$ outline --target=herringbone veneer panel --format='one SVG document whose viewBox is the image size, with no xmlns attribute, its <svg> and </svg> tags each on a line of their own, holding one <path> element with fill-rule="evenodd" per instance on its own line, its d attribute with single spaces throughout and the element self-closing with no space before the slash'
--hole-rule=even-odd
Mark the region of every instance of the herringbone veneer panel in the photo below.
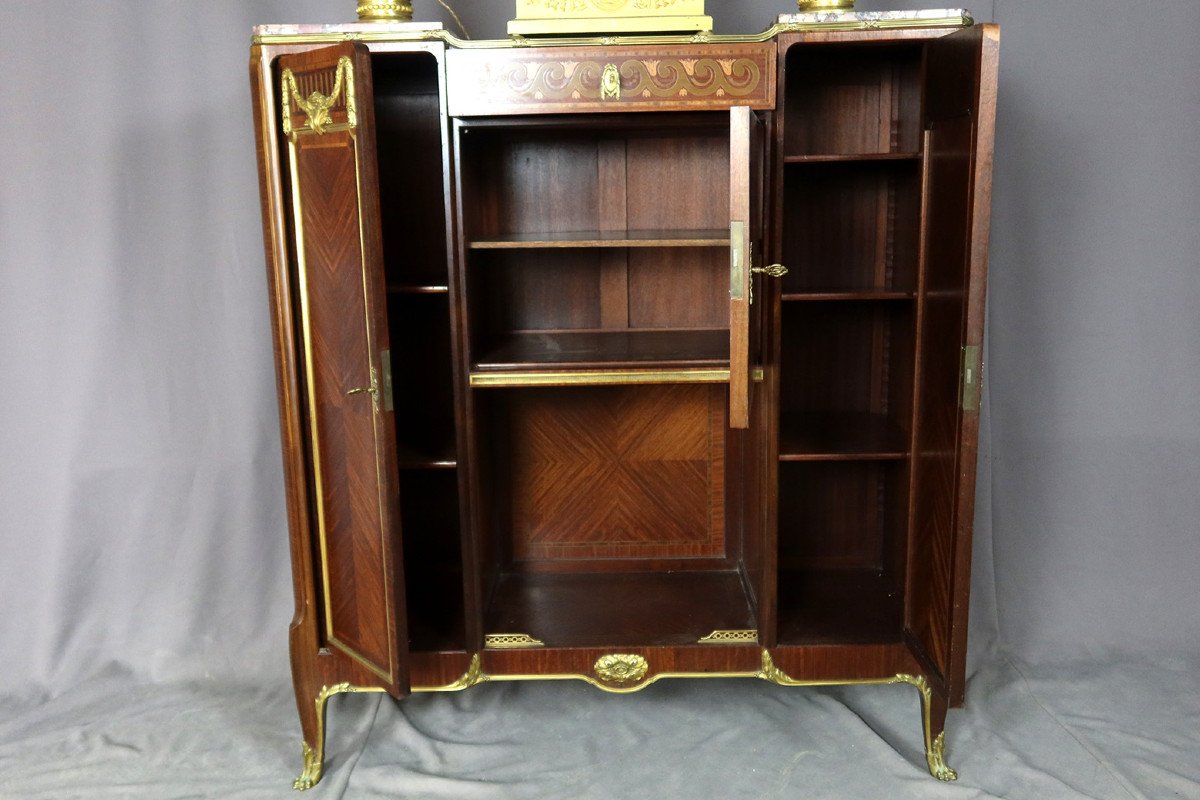
<svg viewBox="0 0 1200 800">
<path fill-rule="evenodd" d="M 726 418 L 723 387 L 677 385 L 532 391 L 513 398 L 508 407 L 512 509 L 513 556 L 518 560 L 610 558 L 680 558 L 724 555 L 724 475 Z"/>
</svg>

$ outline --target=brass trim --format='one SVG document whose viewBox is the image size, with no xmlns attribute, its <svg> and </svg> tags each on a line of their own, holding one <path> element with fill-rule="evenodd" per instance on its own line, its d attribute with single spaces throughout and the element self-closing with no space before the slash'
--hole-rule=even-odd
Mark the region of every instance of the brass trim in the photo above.
<svg viewBox="0 0 1200 800">
<path fill-rule="evenodd" d="M 413 9 L 411 0 L 358 0 L 356 12 L 359 19 L 366 22 L 378 22 L 411 21 L 413 16 Z"/>
<path fill-rule="evenodd" d="M 745 299 L 745 272 L 746 266 L 744 262 L 746 231 L 746 222 L 739 220 L 735 220 L 730 222 L 730 298 L 734 301 L 740 301 Z"/>
<path fill-rule="evenodd" d="M 594 668 L 597 674 L 489 675 L 482 669 L 481 654 L 474 654 L 468 671 L 454 683 L 440 687 L 413 687 L 413 692 L 447 692 L 460 691 L 487 682 L 518 682 L 548 680 L 580 680 L 608 693 L 629 694 L 641 691 L 663 679 L 712 679 L 751 678 L 764 680 L 785 687 L 816 687 L 890 685 L 909 684 L 919 691 L 922 704 L 922 721 L 927 764 L 931 775 L 942 781 L 957 781 L 957 773 L 945 763 L 945 735 L 943 730 L 936 738 L 932 734 L 932 690 L 925 676 L 902 673 L 884 678 L 854 679 L 794 680 L 775 664 L 768 649 L 762 648 L 761 653 L 761 667 L 758 671 L 735 672 L 666 672 L 653 674 L 646 678 L 646 672 L 641 672 L 634 685 L 613 685 L 598 678 L 601 662 L 608 658 L 645 659 L 641 656 L 625 655 L 606 656 L 597 661 Z M 635 679 L 626 677 L 623 683 Z"/>
<path fill-rule="evenodd" d="M 510 36 L 550 36 L 575 35 L 604 32 L 608 35 L 633 34 L 650 34 L 658 32 L 694 32 L 698 34 L 710 33 L 713 28 L 713 18 L 709 15 L 679 15 L 655 17 L 620 17 L 573 19 L 516 19 L 508 22 L 507 31 Z"/>
<path fill-rule="evenodd" d="M 338 694 L 347 693 L 385 693 L 384 689 L 376 687 L 357 687 L 345 682 L 331 686 L 323 686 L 315 699 L 317 722 L 316 741 L 312 746 L 307 742 L 302 742 L 304 765 L 302 773 L 293 783 L 293 789 L 300 791 L 305 791 L 317 785 L 323 776 L 324 764 L 326 721 L 326 707 L 329 699 Z"/>
<path fill-rule="evenodd" d="M 357 126 L 357 120 L 353 64 L 348 56 L 342 56 L 337 63 L 334 87 L 328 96 L 314 90 L 307 98 L 303 97 L 291 69 L 284 69 L 281 78 L 281 89 L 283 113 L 283 131 L 289 139 L 300 133 L 314 133 L 319 135 L 342 130 L 353 131 Z M 344 92 L 348 122 L 333 124 L 330 111 Z M 307 126 L 294 127 L 292 120 L 292 105 L 293 101 L 308 118 Z"/>
<path fill-rule="evenodd" d="M 457 680 L 444 686 L 428 687 L 412 687 L 411 692 L 416 693 L 446 693 L 462 691 L 491 679 L 482 671 L 481 654 L 475 653 L 466 672 Z"/>
<path fill-rule="evenodd" d="M 618 684 L 637 683 L 643 680 L 649 669 L 648 661 L 642 656 L 634 654 L 611 654 L 602 656 L 595 662 L 593 669 L 598 679 L 609 683 Z"/>
<path fill-rule="evenodd" d="M 541 371 L 496 373 L 474 372 L 470 374 L 469 385 L 474 388 L 534 387 L 543 386 L 594 386 L 684 383 L 728 383 L 730 379 L 730 369 L 681 369 L 677 370 L 618 370 L 596 371 Z M 764 369 L 755 368 L 752 375 L 753 381 L 760 382 L 764 380 Z"/>
<path fill-rule="evenodd" d="M 855 0 L 797 0 L 798 10 L 803 13 L 825 11 L 845 11 L 852 10 L 855 4 Z"/>
<path fill-rule="evenodd" d="M 643 682 L 648 665 L 643 657 L 634 655 L 613 655 L 601 657 L 594 668 L 599 678 L 617 683 L 643 681 L 633 686 L 612 686 L 590 675 L 557 674 L 553 675 L 487 675 L 482 668 L 481 653 L 473 654 L 468 670 L 457 681 L 442 687 L 413 687 L 413 693 L 458 692 L 486 682 L 550 680 L 581 680 L 609 693 L 626 694 L 637 692 L 664 678 L 757 678 L 787 687 L 804 687 L 907 684 L 916 688 L 921 696 L 924 740 L 928 770 L 936 779 L 947 782 L 957 780 L 957 773 L 945 762 L 945 732 L 932 736 L 931 723 L 932 689 L 924 676 L 901 673 L 891 677 L 879 679 L 800 681 L 793 679 L 775 665 L 768 650 L 763 648 L 761 658 L 761 669 L 755 672 L 695 673 L 658 673 Z M 331 687 L 324 685 L 315 700 L 317 716 L 317 736 L 313 745 L 303 741 L 304 769 L 293 785 L 295 789 L 303 791 L 316 785 L 323 777 L 327 702 L 330 698 L 340 693 L 385 693 L 384 689 L 376 687 L 357 687 L 345 682 Z M 605 659 L 629 659 L 620 672 L 610 670 Z"/>
<path fill-rule="evenodd" d="M 758 631 L 754 629 L 747 629 L 743 630 L 716 630 L 698 640 L 697 644 L 756 644 L 758 640 Z"/>
<path fill-rule="evenodd" d="M 390 30 L 348 30 L 313 33 L 269 33 L 252 35 L 252 45 L 326 44 L 350 41 L 369 43 L 440 41 L 455 49 L 504 49 L 528 47 L 534 45 L 541 47 L 562 47 L 765 43 L 783 34 L 817 31 L 849 31 L 926 28 L 932 29 L 970 27 L 976 22 L 966 11 L 940 18 L 883 20 L 839 20 L 828 22 L 777 22 L 758 34 L 736 34 L 652 35 L 557 37 L 532 40 L 518 36 L 497 40 L 465 40 L 443 29 L 431 29 L 420 26 L 404 29 L 398 26 Z"/>
<path fill-rule="evenodd" d="M 508 34 L 551 35 L 605 33 L 609 34 L 643 32 L 695 32 L 712 30 L 713 19 L 705 13 L 704 0 L 516 0 L 516 18 L 508 23 Z"/>
<path fill-rule="evenodd" d="M 485 649 L 515 649 L 545 647 L 545 642 L 523 633 L 497 633 L 485 635 Z"/>
</svg>

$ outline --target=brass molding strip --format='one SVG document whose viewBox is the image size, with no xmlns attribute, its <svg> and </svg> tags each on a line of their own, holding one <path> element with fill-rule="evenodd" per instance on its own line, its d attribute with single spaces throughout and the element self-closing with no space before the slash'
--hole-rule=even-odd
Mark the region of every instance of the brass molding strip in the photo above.
<svg viewBox="0 0 1200 800">
<path fill-rule="evenodd" d="M 744 630 L 715 630 L 710 634 L 699 639 L 697 644 L 756 644 L 758 640 L 758 631 L 754 629 L 746 629 Z"/>
<path fill-rule="evenodd" d="M 519 633 L 498 633 L 485 635 L 485 649 L 518 649 L 544 647 L 545 643 L 527 634 Z"/>
<path fill-rule="evenodd" d="M 619 370 L 597 371 L 538 371 L 501 373 L 471 372 L 469 382 L 472 388 L 530 387 L 545 386 L 591 386 L 690 383 L 729 383 L 731 372 L 727 369 L 682 369 L 678 370 Z M 764 381 L 764 369 L 758 368 L 753 371 L 753 381 L 760 382 Z"/>
<path fill-rule="evenodd" d="M 431 29 L 417 25 L 408 30 L 399 25 L 389 26 L 388 30 L 349 30 L 312 33 L 262 33 L 252 36 L 252 45 L 326 44 L 350 41 L 369 43 L 440 41 L 451 47 L 459 49 L 505 49 L 529 47 L 569 47 L 696 44 L 739 44 L 767 42 L 782 34 L 816 31 L 842 31 L 969 27 L 975 24 L 968 12 L 938 18 L 916 19 L 844 19 L 836 21 L 777 22 L 758 34 L 712 34 L 703 32 L 689 35 L 620 35 L 610 36 L 526 38 L 519 36 L 496 40 L 464 40 L 443 29 Z"/>
<path fill-rule="evenodd" d="M 507 29 L 510 36 L 548 36 L 577 35 L 590 32 L 594 34 L 601 25 L 613 32 L 607 36 L 648 35 L 658 31 L 696 31 L 695 35 L 711 34 L 713 27 L 713 17 L 691 15 L 658 18 L 650 17 L 628 17 L 608 19 L 537 19 L 513 20 L 508 23 Z"/>
<path fill-rule="evenodd" d="M 919 691 L 922 703 L 923 732 L 927 763 L 931 775 L 942 781 L 957 781 L 957 773 L 946 764 L 944 753 L 945 744 L 944 731 L 934 738 L 931 730 L 932 707 L 932 691 L 925 676 L 902 673 L 885 678 L 867 679 L 795 680 L 788 675 L 775 664 L 768 650 L 764 647 L 761 652 L 761 669 L 750 672 L 705 672 L 701 673 L 671 672 L 656 673 L 644 680 L 648 667 L 643 657 L 624 655 L 603 656 L 595 663 L 596 674 L 490 675 L 482 670 L 481 654 L 475 653 L 467 672 L 455 682 L 442 687 L 413 687 L 412 692 L 446 692 L 461 691 L 486 682 L 514 682 L 552 680 L 580 680 L 608 693 L 627 694 L 638 692 L 664 679 L 701 679 L 746 678 L 760 679 L 785 687 L 823 687 L 909 684 Z M 628 686 L 616 686 L 603 682 L 604 677 L 616 681 L 637 680 L 641 682 Z"/>
</svg>

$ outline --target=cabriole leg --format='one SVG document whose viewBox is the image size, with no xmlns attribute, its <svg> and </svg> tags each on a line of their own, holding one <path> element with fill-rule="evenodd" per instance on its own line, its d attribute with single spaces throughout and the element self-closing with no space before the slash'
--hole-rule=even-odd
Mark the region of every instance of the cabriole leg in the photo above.
<svg viewBox="0 0 1200 800">
<path fill-rule="evenodd" d="M 945 742 L 945 724 L 948 708 L 947 702 L 944 698 L 936 697 L 924 676 L 917 676 L 902 674 L 897 676 L 896 681 L 911 684 L 920 691 L 922 703 L 922 718 L 925 748 L 928 767 L 931 775 L 939 780 L 947 782 L 958 780 L 957 772 L 947 765 L 944 754 Z"/>
<path fill-rule="evenodd" d="M 313 709 L 314 716 L 307 721 L 312 723 L 304 725 L 305 741 L 302 742 L 304 765 L 303 771 L 293 784 L 293 788 L 299 791 L 305 791 L 315 786 L 323 776 L 324 762 L 326 709 L 329 698 L 336 694 L 352 690 L 350 684 L 342 683 L 333 687 L 323 686 L 316 697 Z"/>
<path fill-rule="evenodd" d="M 362 687 L 354 686 L 349 683 L 341 683 L 333 686 L 323 686 L 315 699 L 315 703 L 311 710 L 316 713 L 310 717 L 303 713 L 304 731 L 306 739 L 303 743 L 304 769 L 293 785 L 294 789 L 302 791 L 312 788 L 322 779 L 324 767 L 326 719 L 326 707 L 329 699 L 335 695 L 343 693 L 381 693 L 386 690 L 376 687 Z"/>
</svg>

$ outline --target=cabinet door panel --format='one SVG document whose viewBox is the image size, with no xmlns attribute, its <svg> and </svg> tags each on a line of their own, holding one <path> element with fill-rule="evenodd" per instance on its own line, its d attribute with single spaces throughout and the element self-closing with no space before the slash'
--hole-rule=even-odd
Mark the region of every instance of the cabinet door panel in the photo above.
<svg viewBox="0 0 1200 800">
<path fill-rule="evenodd" d="M 279 63 L 291 182 L 297 275 L 300 298 L 317 534 L 325 643 L 331 651 L 366 667 L 390 691 L 400 695 L 408 690 L 403 582 L 390 373 L 370 65 L 365 47 L 348 44 L 281 58 Z"/>
<path fill-rule="evenodd" d="M 982 346 L 995 101 L 997 29 L 986 25 L 967 29 L 930 44 L 926 75 L 925 170 L 922 270 L 919 289 L 917 408 L 914 436 L 912 518 L 906 621 L 908 630 L 945 678 L 953 701 L 960 702 L 964 669 L 978 428 L 978 408 L 963 393 L 965 369 L 971 370 L 972 393 L 978 391 L 978 365 L 964 357 Z"/>
<path fill-rule="evenodd" d="M 753 304 L 754 260 L 762 260 L 764 252 L 762 191 L 764 128 L 761 118 L 747 106 L 731 109 L 730 158 L 731 279 L 730 288 L 730 427 L 744 429 L 750 427 L 750 411 L 753 367 L 759 328 L 758 312 L 763 304 Z"/>
</svg>

